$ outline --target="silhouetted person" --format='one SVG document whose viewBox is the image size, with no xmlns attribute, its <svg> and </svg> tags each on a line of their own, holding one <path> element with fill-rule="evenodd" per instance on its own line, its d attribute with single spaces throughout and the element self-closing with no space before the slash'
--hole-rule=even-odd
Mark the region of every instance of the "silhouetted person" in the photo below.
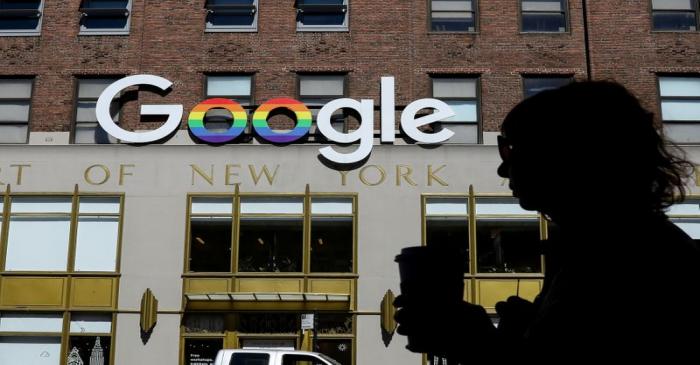
<svg viewBox="0 0 700 365">
<path fill-rule="evenodd" d="M 495 329 L 482 307 L 466 303 L 452 308 L 415 308 L 411 298 L 397 297 L 398 334 L 425 335 L 434 354 L 446 357 L 453 363 L 469 364 L 484 360 L 499 364 L 513 359 L 525 362 L 558 360 L 562 364 L 589 360 L 602 364 L 614 359 L 630 364 L 631 359 L 652 361 L 659 355 L 665 363 L 697 363 L 700 356 L 700 251 L 690 237 L 669 221 L 663 210 L 684 197 L 684 187 L 693 169 L 680 150 L 667 143 L 654 125 L 653 114 L 643 109 L 638 100 L 620 85 L 610 82 L 577 82 L 556 90 L 546 91 L 524 100 L 509 113 L 502 124 L 499 146 L 502 161 L 497 174 L 509 180 L 509 187 L 524 209 L 542 212 L 557 232 L 542 244 L 545 261 L 545 278 L 542 290 L 533 304 L 515 296 L 495 306 L 501 321 Z"/>
</svg>

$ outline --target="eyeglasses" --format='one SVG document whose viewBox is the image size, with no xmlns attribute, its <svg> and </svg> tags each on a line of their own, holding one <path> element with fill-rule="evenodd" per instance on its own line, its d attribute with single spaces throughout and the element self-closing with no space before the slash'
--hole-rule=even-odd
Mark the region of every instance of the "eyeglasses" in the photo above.
<svg viewBox="0 0 700 365">
<path fill-rule="evenodd" d="M 508 140 L 505 136 L 499 135 L 497 138 L 499 152 L 501 159 L 505 162 L 510 160 L 513 148 L 513 146 Z"/>
</svg>

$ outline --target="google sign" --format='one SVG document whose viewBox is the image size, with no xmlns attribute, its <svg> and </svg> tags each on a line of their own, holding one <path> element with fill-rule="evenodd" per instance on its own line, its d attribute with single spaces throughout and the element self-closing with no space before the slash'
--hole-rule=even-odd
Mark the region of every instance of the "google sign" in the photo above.
<svg viewBox="0 0 700 365">
<path fill-rule="evenodd" d="M 332 146 L 322 147 L 319 151 L 323 157 L 331 161 L 343 164 L 358 162 L 370 155 L 373 144 L 374 110 L 374 101 L 366 99 L 358 100 L 347 98 L 341 98 L 329 102 L 320 109 L 316 121 L 319 132 L 330 141 L 341 143 L 360 143 L 355 151 L 347 153 L 338 152 Z M 157 129 L 146 132 L 131 132 L 119 127 L 113 120 L 110 114 L 110 105 L 114 98 L 127 88 L 134 86 L 145 85 L 156 87 L 164 91 L 172 87 L 172 82 L 164 78 L 153 75 L 136 75 L 123 78 L 108 86 L 99 97 L 96 107 L 96 116 L 101 127 L 109 134 L 127 143 L 150 143 L 164 138 L 179 128 L 183 114 L 183 106 L 178 104 L 156 105 L 141 105 L 141 115 L 167 115 L 167 121 Z M 301 102 L 288 98 L 275 98 L 267 101 L 258 107 L 252 115 L 252 127 L 261 138 L 273 143 L 290 143 L 301 139 L 308 133 L 312 123 L 312 112 Z M 192 135 L 204 142 L 220 144 L 230 142 L 243 132 L 248 122 L 247 114 L 240 104 L 230 99 L 214 98 L 205 100 L 193 108 L 188 117 L 188 126 Z M 443 129 L 435 133 L 425 133 L 417 128 L 456 115 L 451 107 L 442 101 L 430 98 L 417 100 L 406 106 L 401 115 L 401 128 L 409 137 L 417 142 L 433 144 L 444 142 L 455 134 L 451 130 Z M 393 77 L 381 77 L 381 142 L 393 143 L 395 139 L 395 86 Z M 339 109 L 353 109 L 359 114 L 361 121 L 359 128 L 347 133 L 336 131 L 331 124 L 331 115 Z M 229 129 L 223 132 L 207 130 L 203 120 L 207 111 L 212 109 L 224 109 L 230 112 L 233 118 L 233 122 Z M 267 120 L 272 111 L 283 107 L 293 112 L 296 117 L 296 127 L 290 131 L 274 131 L 269 126 Z M 423 109 L 433 109 L 433 114 L 416 117 L 418 112 Z"/>
</svg>

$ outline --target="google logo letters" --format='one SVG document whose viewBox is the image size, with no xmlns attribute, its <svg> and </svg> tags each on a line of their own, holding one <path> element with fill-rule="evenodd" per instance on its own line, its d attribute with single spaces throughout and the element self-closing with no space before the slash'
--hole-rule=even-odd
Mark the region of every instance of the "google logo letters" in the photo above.
<svg viewBox="0 0 700 365">
<path fill-rule="evenodd" d="M 332 146 L 322 147 L 319 151 L 327 160 L 342 164 L 358 162 L 370 155 L 373 144 L 374 110 L 374 101 L 367 99 L 358 100 L 347 98 L 343 98 L 330 101 L 320 109 L 316 121 L 318 129 L 329 141 L 340 143 L 354 143 L 360 141 L 356 150 L 348 153 L 336 151 Z M 96 114 L 98 122 L 107 133 L 127 143 L 148 143 L 157 141 L 166 137 L 179 128 L 183 113 L 183 106 L 178 104 L 152 105 L 141 105 L 141 115 L 164 115 L 168 118 L 160 128 L 146 132 L 131 132 L 119 127 L 113 120 L 110 114 L 110 105 L 113 99 L 126 88 L 141 85 L 149 85 L 165 91 L 172 86 L 172 82 L 164 78 L 153 75 L 133 75 L 119 80 L 107 87 L 99 97 L 96 107 Z M 285 144 L 299 140 L 307 134 L 312 124 L 312 116 L 310 111 L 302 102 L 289 98 L 275 98 L 267 101 L 258 107 L 252 115 L 252 127 L 261 138 L 273 143 Z M 193 108 L 188 117 L 188 126 L 193 136 L 204 142 L 220 144 L 232 141 L 244 131 L 248 121 L 247 114 L 240 104 L 229 99 L 214 98 L 205 100 Z M 417 128 L 456 115 L 450 106 L 438 99 L 419 99 L 406 106 L 401 115 L 401 127 L 408 136 L 417 142 L 434 144 L 444 142 L 455 134 L 451 130 L 443 129 L 435 133 L 425 133 Z M 381 142 L 394 142 L 395 114 L 395 89 L 393 77 L 381 77 Z M 336 131 L 331 124 L 331 115 L 339 109 L 353 109 L 359 114 L 361 121 L 359 128 L 347 133 Z M 205 127 L 204 116 L 209 109 L 224 109 L 231 113 L 234 121 L 227 131 L 210 131 Z M 272 110 L 285 108 L 293 112 L 296 118 L 296 126 L 291 131 L 274 131 L 269 126 L 267 120 Z M 417 117 L 417 113 L 423 109 L 433 109 L 433 114 Z"/>
</svg>

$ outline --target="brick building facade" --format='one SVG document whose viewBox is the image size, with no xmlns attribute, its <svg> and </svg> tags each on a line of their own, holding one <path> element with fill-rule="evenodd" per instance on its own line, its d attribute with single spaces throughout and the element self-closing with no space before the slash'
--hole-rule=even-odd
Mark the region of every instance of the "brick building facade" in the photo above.
<svg viewBox="0 0 700 365">
<path fill-rule="evenodd" d="M 548 223 L 535 212 L 523 211 L 495 170 L 500 160 L 495 144 L 502 118 L 525 96 L 573 80 L 616 80 L 632 90 L 693 159 L 699 160 L 700 126 L 700 41 L 698 0 L 441 0 L 277 0 L 54 0 L 0 0 L 0 213 L 0 364 L 17 365 L 33 355 L 41 365 L 72 365 L 92 358 L 90 365 L 158 363 L 192 365 L 211 364 L 218 348 L 279 347 L 315 350 L 337 358 L 342 364 L 419 364 L 429 359 L 405 351 L 405 337 L 392 335 L 391 295 L 400 291 L 394 257 L 405 246 L 449 239 L 470 253 L 464 297 L 494 314 L 496 302 L 514 294 L 531 299 L 540 291 L 544 266 L 533 242 L 548 236 Z M 220 147 L 198 142 L 188 125 L 188 112 L 211 96 L 236 100 L 249 112 L 273 97 L 298 98 L 315 112 L 332 98 L 374 99 L 374 143 L 371 155 L 357 164 L 339 166 L 319 159 L 319 148 L 333 143 L 314 134 L 289 145 L 269 144 L 249 127 L 246 136 Z M 142 105 L 183 104 L 184 114 L 177 132 L 150 145 L 96 144 L 116 140 L 98 131 L 94 102 L 111 81 L 137 74 L 158 75 L 174 83 L 168 92 L 131 88 L 120 96 L 112 117 L 127 131 L 158 129 L 165 119 L 138 115 Z M 414 100 L 435 97 L 453 106 L 458 116 L 431 126 L 453 128 L 455 137 L 429 149 L 418 146 L 399 129 L 400 112 Z M 380 79 L 395 77 L 397 142 L 380 144 Z M 693 238 L 700 238 L 700 189 L 691 185 L 690 201 L 668 212 Z M 332 120 L 345 133 L 361 122 L 351 113 Z M 296 122 L 284 113 L 270 117 L 273 128 L 290 129 Z M 316 331 L 300 327 L 302 314 L 316 314 Z M 502 233 L 503 253 L 496 254 L 496 237 Z M 35 252 L 47 252 L 47 260 L 33 259 Z M 212 126 L 223 121 L 207 113 Z"/>
</svg>

